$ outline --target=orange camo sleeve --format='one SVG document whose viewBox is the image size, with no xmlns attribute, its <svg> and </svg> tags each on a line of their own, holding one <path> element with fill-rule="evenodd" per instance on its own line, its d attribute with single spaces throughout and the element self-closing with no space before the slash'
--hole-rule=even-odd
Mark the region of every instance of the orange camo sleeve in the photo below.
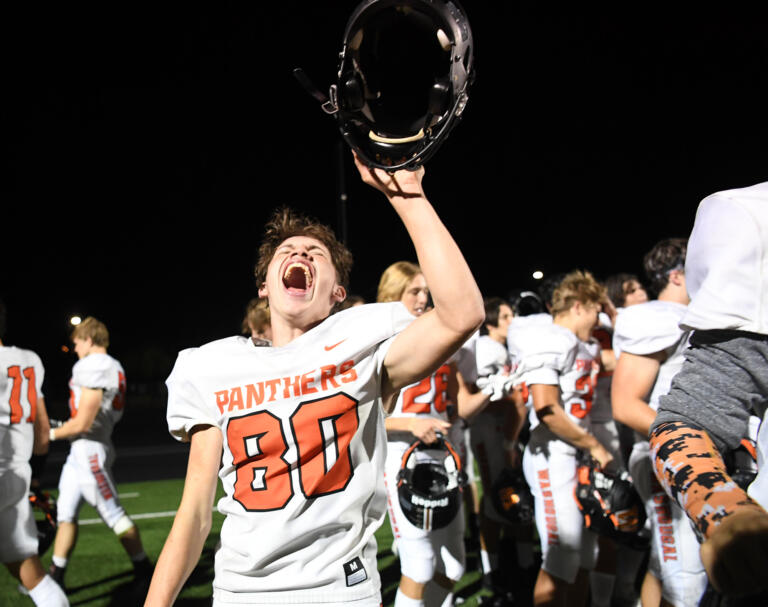
<svg viewBox="0 0 768 607">
<path fill-rule="evenodd" d="M 700 538 L 707 539 L 724 518 L 741 508 L 755 508 L 763 511 L 762 507 L 753 500 L 727 474 L 724 461 L 706 431 L 692 424 L 681 422 L 662 423 L 652 430 L 650 437 L 651 455 L 656 475 L 667 493 L 685 510 L 699 534 Z"/>
</svg>

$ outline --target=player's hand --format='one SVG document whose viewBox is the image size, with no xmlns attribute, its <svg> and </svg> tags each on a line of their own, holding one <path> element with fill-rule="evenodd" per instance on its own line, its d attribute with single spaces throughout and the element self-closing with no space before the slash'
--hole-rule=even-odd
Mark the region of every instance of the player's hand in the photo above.
<svg viewBox="0 0 768 607">
<path fill-rule="evenodd" d="M 515 378 L 507 374 L 500 373 L 478 378 L 476 384 L 484 394 L 490 396 L 490 401 L 495 402 L 503 399 L 511 392 L 514 386 Z"/>
<path fill-rule="evenodd" d="M 423 165 L 414 171 L 403 169 L 390 173 L 384 170 L 369 167 L 354 153 L 354 161 L 363 181 L 386 195 L 388 199 L 399 197 L 411 198 L 416 197 L 424 197 L 422 186 L 422 180 L 425 172 Z"/>
<path fill-rule="evenodd" d="M 721 522 L 702 545 L 700 551 L 702 563 L 713 586 L 724 595 L 738 596 L 751 595 L 768 590 L 768 526 L 768 512 L 755 506 L 748 506 L 737 510 Z"/>
<path fill-rule="evenodd" d="M 596 445 L 589 449 L 590 454 L 598 463 L 601 469 L 605 469 L 613 460 L 613 455 L 598 442 Z"/>
<path fill-rule="evenodd" d="M 419 440 L 426 444 L 434 443 L 437 439 L 437 433 L 439 432 L 445 435 L 452 425 L 448 422 L 434 418 L 424 418 L 414 417 L 409 424 L 409 430 Z"/>
</svg>

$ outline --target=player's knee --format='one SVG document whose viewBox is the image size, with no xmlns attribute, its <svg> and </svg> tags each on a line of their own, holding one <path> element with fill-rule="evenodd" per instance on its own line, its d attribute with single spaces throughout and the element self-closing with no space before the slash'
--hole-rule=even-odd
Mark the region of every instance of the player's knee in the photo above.
<svg viewBox="0 0 768 607">
<path fill-rule="evenodd" d="M 425 584 L 432 580 L 435 573 L 435 565 L 434 558 L 430 558 L 425 556 L 412 556 L 406 557 L 401 553 L 401 574 L 409 578 L 419 584 Z"/>
<path fill-rule="evenodd" d="M 114 533 L 119 537 L 123 536 L 134 528 L 135 526 L 133 522 L 128 515 L 124 514 L 111 526 Z"/>
<path fill-rule="evenodd" d="M 454 582 L 460 580 L 463 576 L 465 572 L 465 567 L 463 562 L 457 561 L 447 561 L 445 564 L 445 571 L 441 573 L 445 578 Z"/>
</svg>

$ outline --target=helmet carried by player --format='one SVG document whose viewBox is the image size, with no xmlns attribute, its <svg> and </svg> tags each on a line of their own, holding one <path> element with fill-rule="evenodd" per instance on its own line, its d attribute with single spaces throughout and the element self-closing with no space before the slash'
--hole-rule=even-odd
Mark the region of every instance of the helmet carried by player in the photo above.
<svg viewBox="0 0 768 607">
<path fill-rule="evenodd" d="M 497 512 L 503 516 L 510 524 L 526 524 L 532 522 L 534 517 L 534 498 L 521 470 L 505 467 L 491 487 L 490 498 Z"/>
<path fill-rule="evenodd" d="M 41 556 L 47 551 L 55 538 L 57 526 L 57 509 L 55 500 L 48 492 L 37 490 L 31 490 L 28 497 L 34 513 L 37 530 L 38 544 L 38 555 Z"/>
<path fill-rule="evenodd" d="M 293 71 L 298 80 L 321 103 L 325 112 L 335 116 L 343 138 L 367 165 L 392 171 L 404 168 L 416 169 L 433 155 L 462 116 L 468 99 L 468 90 L 473 78 L 473 37 L 465 12 L 456 0 L 363 0 L 349 18 L 344 35 L 337 80 L 330 88 L 329 99 L 317 91 L 300 69 Z"/>
<path fill-rule="evenodd" d="M 462 468 L 460 459 L 451 443 L 438 433 L 437 442 L 426 444 L 418 440 L 411 444 L 403 455 L 401 467 L 397 475 L 397 485 L 399 502 L 404 515 L 414 526 L 426 530 L 438 529 L 447 526 L 458 513 L 461 505 L 463 488 L 466 483 L 466 475 Z M 419 457 L 422 451 L 431 451 L 423 457 Z"/>
<path fill-rule="evenodd" d="M 629 473 L 625 470 L 611 472 L 601 469 L 595 460 L 589 457 L 584 457 L 579 462 L 577 469 L 577 485 L 575 491 L 575 497 L 583 515 L 586 527 L 599 534 L 607 536 L 621 543 L 639 548 L 648 542 L 641 534 L 646 518 L 646 511 L 642 500 L 633 484 Z"/>
</svg>

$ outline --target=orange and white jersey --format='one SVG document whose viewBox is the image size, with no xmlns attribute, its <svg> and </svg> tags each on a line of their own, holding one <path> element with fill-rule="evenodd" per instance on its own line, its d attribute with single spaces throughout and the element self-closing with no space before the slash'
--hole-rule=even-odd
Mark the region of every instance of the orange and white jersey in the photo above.
<svg viewBox="0 0 768 607">
<path fill-rule="evenodd" d="M 102 398 L 99 410 L 89 431 L 78 436 L 77 438 L 86 438 L 107 444 L 111 444 L 111 436 L 114 426 L 122 416 L 125 403 L 126 387 L 126 377 L 122 365 L 114 358 L 108 354 L 102 353 L 92 353 L 77 361 L 73 367 L 72 376 L 69 383 L 70 392 L 69 405 L 71 417 L 75 417 L 78 412 L 83 389 L 102 389 Z"/>
<path fill-rule="evenodd" d="M 619 356 L 622 351 L 641 356 L 664 352 L 665 359 L 660 366 L 654 385 L 648 400 L 650 406 L 656 411 L 661 396 L 668 393 L 672 379 L 680 369 L 684 361 L 684 352 L 688 345 L 689 332 L 682 330 L 679 325 L 687 310 L 685 305 L 673 302 L 655 300 L 621 309 L 617 317 L 613 338 L 614 352 Z"/>
<path fill-rule="evenodd" d="M 573 332 L 555 323 L 532 325 L 525 331 L 520 331 L 516 336 L 516 346 L 521 354 L 516 371 L 528 387 L 535 384 L 557 385 L 561 393 L 561 402 L 570 419 L 579 426 L 589 429 L 589 416 L 594 396 L 594 391 L 600 367 L 600 347 L 597 341 L 591 339 L 585 342 L 578 339 Z M 539 425 L 538 417 L 532 408 L 529 418 L 532 430 Z"/>
<path fill-rule="evenodd" d="M 218 510 L 226 515 L 215 560 L 214 598 L 223 602 L 304 603 L 357 600 L 377 596 L 380 587 L 374 533 L 385 517 L 386 503 L 383 476 L 386 442 L 380 399 L 383 362 L 393 337 L 415 319 L 400 302 L 357 306 L 335 314 L 283 347 L 255 346 L 250 338 L 231 337 L 181 352 L 167 383 L 169 394 L 167 417 L 170 433 L 179 440 L 188 441 L 191 428 L 201 424 L 219 427 L 224 438 L 220 478 L 226 495 L 218 501 Z"/>
<path fill-rule="evenodd" d="M 32 453 L 34 437 L 33 424 L 36 414 L 37 399 L 43 397 L 42 386 L 44 375 L 44 368 L 38 355 L 31 351 L 11 346 L 0 346 L 0 473 L 15 465 L 28 463 Z"/>
</svg>

